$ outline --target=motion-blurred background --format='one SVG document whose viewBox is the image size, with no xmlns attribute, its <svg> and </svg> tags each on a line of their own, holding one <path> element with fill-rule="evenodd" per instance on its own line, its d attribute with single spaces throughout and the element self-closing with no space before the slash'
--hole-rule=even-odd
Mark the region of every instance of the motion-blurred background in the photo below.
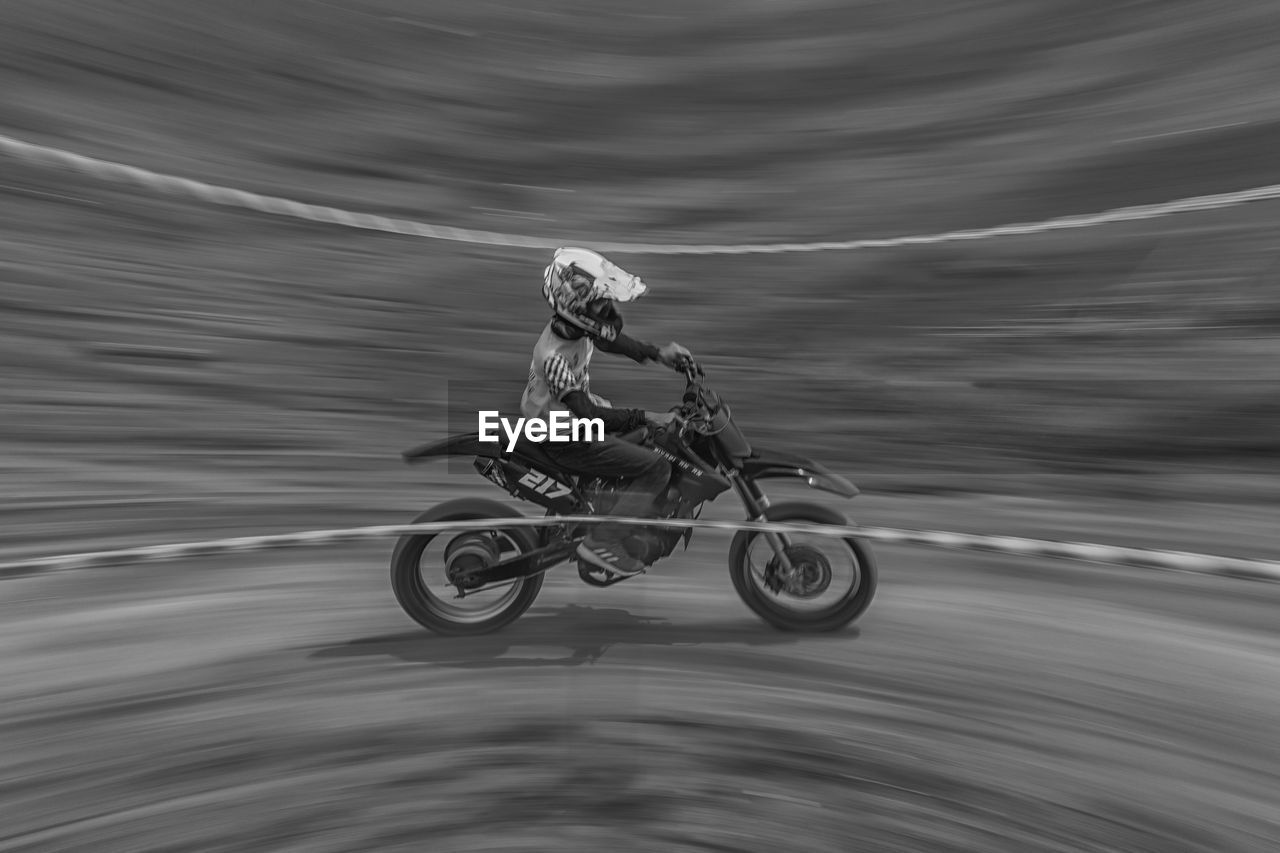
<svg viewBox="0 0 1280 853">
<path fill-rule="evenodd" d="M 602 591 L 555 571 L 527 616 L 500 634 L 454 641 L 423 632 L 398 609 L 387 584 L 388 540 L 34 575 L 0 582 L 0 853 L 27 851 L 745 851 L 1275 851 L 1279 843 L 1275 584 L 880 545 L 881 591 L 854 630 L 816 637 L 773 632 L 735 599 L 724 568 L 728 536 L 702 535 L 645 577 Z M 0 0 L 0 135 L 156 172 L 341 209 L 571 243 L 747 244 L 895 237 L 1036 221 L 1280 183 L 1280 3 L 1245 0 L 537 0 Z M 821 459 L 865 489 L 847 511 L 863 524 L 1037 536 L 1275 558 L 1280 464 L 1280 200 L 1120 224 L 888 249 L 728 256 L 613 255 L 653 288 L 626 316 L 636 336 L 691 347 L 753 441 Z M 463 466 L 404 466 L 398 452 L 444 432 L 449 389 L 508 389 L 492 408 L 513 409 L 547 311 L 539 290 L 548 252 L 420 239 L 276 217 L 0 155 L 0 559 L 235 535 L 404 522 L 447 497 L 502 494 Z M 598 356 L 593 386 L 616 403 L 662 410 L 677 401 L 678 377 Z M 741 517 L 729 500 L 707 516 Z"/>
<path fill-rule="evenodd" d="M 694 2 L 633 4 L 280 0 L 276 2 L 10 0 L 0 7 L 0 131 L 29 142 L 253 192 L 396 217 L 575 242 L 763 243 L 887 237 L 1031 221 L 1280 182 L 1280 62 L 1274 49 L 1280 8 L 1254 2 Z M 693 257 L 614 255 L 653 288 L 626 318 L 637 336 L 686 343 L 704 360 L 754 439 L 827 459 L 869 491 L 1119 494 L 1163 500 L 1187 491 L 1253 502 L 1276 498 L 1280 281 L 1279 202 L 1030 236 L 849 252 Z M 163 500 L 252 499 L 297 504 L 412 492 L 423 473 L 402 471 L 397 451 L 441 431 L 447 382 L 522 380 L 546 312 L 538 290 L 547 252 L 391 236 L 226 208 L 7 158 L 0 160 L 1 464 L 9 503 L 107 495 Z M 613 360 L 597 359 L 596 385 L 618 403 L 666 408 L 679 391 Z"/>
</svg>

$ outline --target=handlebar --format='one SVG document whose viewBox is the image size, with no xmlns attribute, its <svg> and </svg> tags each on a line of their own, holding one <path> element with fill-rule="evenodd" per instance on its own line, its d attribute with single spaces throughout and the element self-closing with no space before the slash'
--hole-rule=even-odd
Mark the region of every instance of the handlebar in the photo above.
<svg viewBox="0 0 1280 853">
<path fill-rule="evenodd" d="M 685 375 L 687 384 L 680 406 L 671 408 L 676 417 L 676 423 L 681 432 L 688 430 L 700 431 L 700 427 L 708 423 L 711 415 L 720 409 L 719 397 L 705 387 L 705 372 L 701 364 L 690 358 L 683 359 L 677 370 Z"/>
<path fill-rule="evenodd" d="M 684 373 L 687 379 L 691 383 L 705 376 L 705 372 L 699 363 L 690 358 L 682 359 L 676 369 L 680 372 Z"/>
<path fill-rule="evenodd" d="M 687 386 L 682 398 L 683 407 L 689 408 L 696 404 L 699 398 L 700 381 L 705 375 L 701 365 L 691 359 L 685 359 L 680 369 L 686 377 Z"/>
</svg>

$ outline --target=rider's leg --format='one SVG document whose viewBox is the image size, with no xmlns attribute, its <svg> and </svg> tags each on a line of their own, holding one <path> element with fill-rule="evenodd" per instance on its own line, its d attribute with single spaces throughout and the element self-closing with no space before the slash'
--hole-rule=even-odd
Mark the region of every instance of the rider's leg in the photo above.
<svg viewBox="0 0 1280 853">
<path fill-rule="evenodd" d="M 579 474 L 625 479 L 620 496 L 609 514 L 620 516 L 647 516 L 655 499 L 663 493 L 671 478 L 671 466 L 665 459 L 651 451 L 612 436 L 606 436 L 602 442 L 547 443 L 543 445 L 544 452 L 567 470 Z M 619 540 L 625 537 L 627 530 L 626 525 L 602 524 L 597 526 L 597 533 L 603 538 Z"/>
<path fill-rule="evenodd" d="M 584 475 L 623 478 L 627 480 L 610 515 L 643 517 L 650 514 L 655 499 L 662 494 L 670 479 L 671 469 L 667 461 L 653 452 L 611 436 L 600 442 L 546 443 L 543 451 L 568 470 Z M 604 523 L 595 527 L 587 536 L 583 556 L 600 565 L 602 558 L 608 562 L 606 567 L 624 574 L 638 573 L 644 565 L 628 555 L 621 545 L 628 532 L 627 525 Z"/>
</svg>

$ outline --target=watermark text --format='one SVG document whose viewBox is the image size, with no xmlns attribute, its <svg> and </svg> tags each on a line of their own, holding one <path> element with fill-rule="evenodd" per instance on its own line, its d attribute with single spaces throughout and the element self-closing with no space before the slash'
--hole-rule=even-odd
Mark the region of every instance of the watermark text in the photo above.
<svg viewBox="0 0 1280 853">
<path fill-rule="evenodd" d="M 565 411 L 552 411 L 549 419 L 517 417 L 513 425 L 512 420 L 502 417 L 497 410 L 478 411 L 478 437 L 481 442 L 500 443 L 499 427 L 508 440 L 506 450 L 511 453 L 522 434 L 527 441 L 538 443 L 546 441 L 558 443 L 604 440 L 604 421 L 599 418 L 578 418 Z"/>
</svg>

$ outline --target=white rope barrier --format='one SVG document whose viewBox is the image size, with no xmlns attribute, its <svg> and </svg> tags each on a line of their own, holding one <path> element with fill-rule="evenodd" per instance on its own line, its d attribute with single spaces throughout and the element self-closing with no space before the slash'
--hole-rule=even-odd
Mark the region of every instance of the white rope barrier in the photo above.
<svg viewBox="0 0 1280 853">
<path fill-rule="evenodd" d="M 636 526 L 808 534 L 853 538 L 890 544 L 912 544 L 953 550 L 978 551 L 1069 560 L 1091 563 L 1214 575 L 1265 581 L 1280 581 L 1280 562 L 1236 558 L 1194 553 L 1133 548 L 1097 544 L 960 533 L 871 527 L 764 522 L 687 519 L 651 519 L 595 516 L 562 516 L 554 517 L 508 517 L 297 532 L 63 555 L 0 563 L 0 579 L 23 577 L 44 572 L 249 552 L 288 547 L 324 545 L 340 542 L 447 531 L 479 530 L 609 522 Z"/>
<path fill-rule="evenodd" d="M 190 196 L 206 202 L 339 226 L 447 241 L 518 248 L 551 249 L 565 244 L 567 238 L 546 238 L 443 226 L 310 204 L 210 184 L 89 157 L 0 135 L 0 152 L 36 165 L 67 167 L 109 181 L 139 184 L 150 190 Z M 1157 204 L 1118 208 L 1096 213 L 1060 217 L 1042 221 L 920 235 L 827 242 L 726 245 L 699 245 L 587 242 L 588 247 L 611 254 L 678 255 L 735 255 L 846 251 L 978 240 L 1098 226 L 1111 223 L 1151 219 L 1189 212 L 1219 209 L 1251 202 L 1280 199 L 1280 184 L 1214 195 L 1185 198 Z"/>
</svg>

